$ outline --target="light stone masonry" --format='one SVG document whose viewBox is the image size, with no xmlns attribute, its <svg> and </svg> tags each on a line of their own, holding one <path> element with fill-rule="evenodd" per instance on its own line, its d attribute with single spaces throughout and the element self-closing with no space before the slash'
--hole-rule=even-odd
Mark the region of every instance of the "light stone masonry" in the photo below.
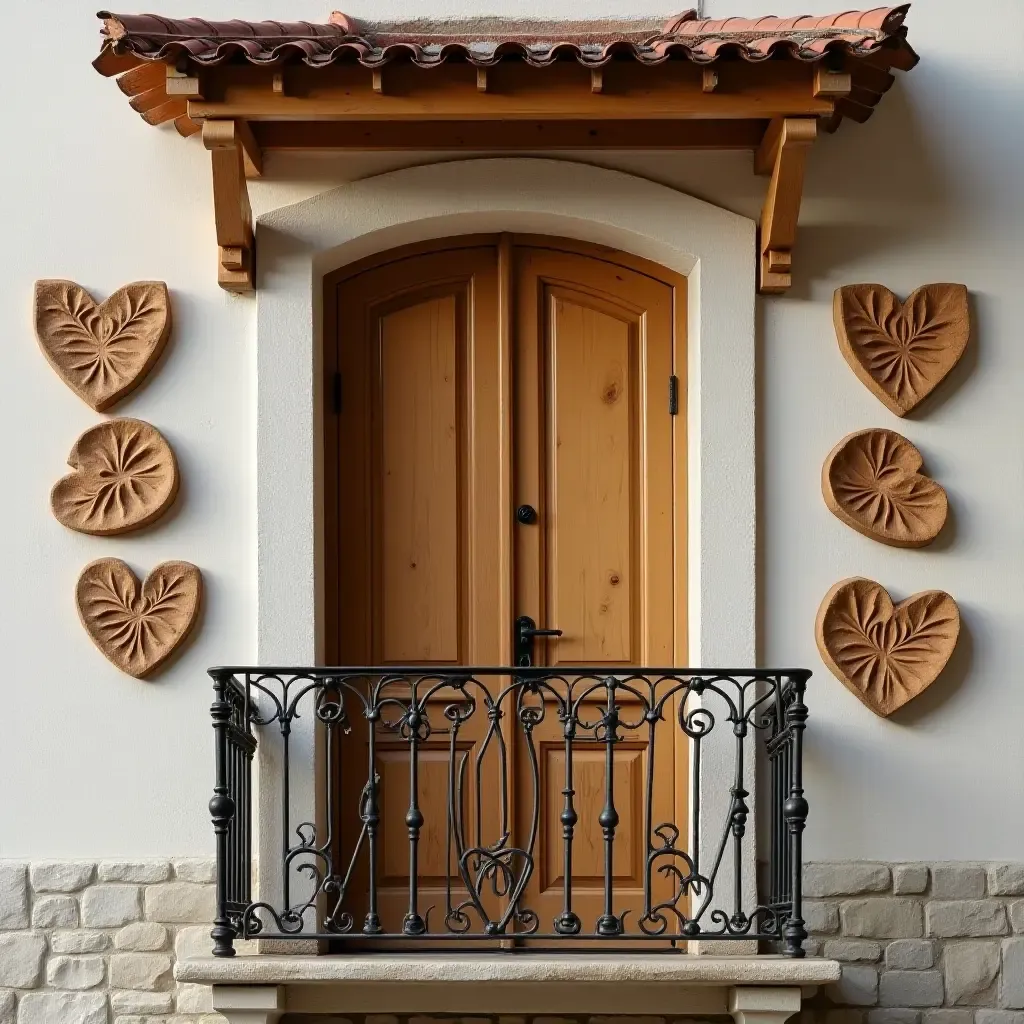
<svg viewBox="0 0 1024 1024">
<path fill-rule="evenodd" d="M 0 930 L 26 929 L 29 925 L 29 904 L 27 867 L 24 863 L 0 862 Z"/>
<path fill-rule="evenodd" d="M 934 947 L 930 940 L 904 939 L 891 942 L 885 949 L 885 962 L 887 967 L 891 969 L 913 969 L 922 970 L 931 968 L 934 963 Z"/>
<path fill-rule="evenodd" d="M 800 1024 L 1024 1024 L 1024 864 L 832 862 L 806 865 L 808 950 L 843 962 L 843 980 L 817 993 L 800 1017 Z M 207 858 L 171 858 L 150 860 L 44 861 L 30 864 L 0 861 L 0 1024 L 221 1024 L 207 987 L 173 982 L 174 959 L 209 954 L 215 895 L 213 862 Z M 354 1016 L 349 1024 L 399 1024 L 395 1020 L 369 1021 Z M 436 1018 L 423 1018 L 419 1024 L 443 1024 Z M 543 1024 L 509 1019 L 503 1024 Z M 642 1024 L 667 1024 L 648 1017 Z M 619 1018 L 606 1024 L 629 1024 Z"/>
<path fill-rule="evenodd" d="M 48 860 L 31 863 L 0 861 L 0 1024 L 224 1024 L 224 1018 L 212 1011 L 211 992 L 207 986 L 174 984 L 172 948 L 176 946 L 191 955 L 210 953 L 214 901 L 213 862 L 206 857 L 135 860 L 81 861 Z M 146 906 L 164 920 L 145 919 Z"/>
<path fill-rule="evenodd" d="M 921 1017 L 920 1011 L 914 1009 L 904 1008 L 880 1007 L 868 1012 L 868 1024 L 918 1024 Z"/>
<path fill-rule="evenodd" d="M 167 928 L 160 924 L 152 922 L 137 922 L 126 926 L 117 932 L 114 938 L 115 945 L 118 950 L 136 952 L 150 952 L 163 950 L 168 946 L 169 935 Z"/>
<path fill-rule="evenodd" d="M 82 923 L 87 927 L 119 927 L 140 919 L 142 915 L 140 892 L 138 886 L 98 885 L 86 890 L 82 899 Z"/>
<path fill-rule="evenodd" d="M 32 910 L 31 920 L 33 928 L 38 929 L 76 928 L 79 922 L 78 902 L 71 896 L 45 896 L 35 900 Z"/>
<path fill-rule="evenodd" d="M 926 908 L 927 930 L 929 935 L 948 938 L 958 937 L 1000 936 L 1008 931 L 1004 906 L 994 901 L 982 900 L 946 901 L 929 902 Z"/>
<path fill-rule="evenodd" d="M 947 1002 L 953 1005 L 985 1005 L 991 1003 L 1000 966 L 999 951 L 995 943 L 980 941 L 960 941 L 946 944 L 943 955 L 943 972 L 945 976 Z"/>
<path fill-rule="evenodd" d="M 879 865 L 875 862 L 845 864 L 805 865 L 814 898 L 807 900 L 808 947 L 843 963 L 843 981 L 814 997 L 801 1015 L 801 1024 L 1024 1024 L 1024 898 L 1024 863 L 935 862 Z M 874 888 L 887 873 L 889 881 L 885 888 Z M 882 952 L 880 958 L 871 959 L 876 947 Z"/>
<path fill-rule="evenodd" d="M 100 881 L 139 883 L 154 883 L 167 880 L 170 876 L 170 865 L 168 861 L 106 861 L 99 864 L 98 873 Z"/>
<path fill-rule="evenodd" d="M 51 934 L 49 939 L 51 952 L 55 954 L 77 954 L 101 952 L 109 948 L 111 942 L 107 933 L 99 931 L 56 931 Z"/>
<path fill-rule="evenodd" d="M 994 896 L 1007 895 L 1024 895 L 1024 864 L 1004 864 L 990 865 L 987 872 L 988 888 L 989 894 Z"/>
<path fill-rule="evenodd" d="M 82 990 L 95 988 L 103 982 L 105 974 L 105 967 L 103 959 L 99 957 L 85 957 L 59 956 L 50 960 L 47 965 L 47 984 L 51 987 L 72 990 Z"/>
<path fill-rule="evenodd" d="M 0 987 L 23 988 L 34 988 L 39 984 L 42 976 L 46 950 L 46 941 L 43 934 L 26 932 L 0 934 Z"/>
<path fill-rule="evenodd" d="M 999 998 L 999 1005 L 1004 1008 L 1015 1009 L 1024 1009 L 1024 939 L 1010 939 L 1002 942 L 1002 971 Z"/>
<path fill-rule="evenodd" d="M 92 881 L 95 871 L 95 864 L 87 862 L 46 861 L 33 863 L 30 869 L 31 887 L 37 893 L 53 892 L 60 893 L 69 893 L 78 892 Z"/>
</svg>

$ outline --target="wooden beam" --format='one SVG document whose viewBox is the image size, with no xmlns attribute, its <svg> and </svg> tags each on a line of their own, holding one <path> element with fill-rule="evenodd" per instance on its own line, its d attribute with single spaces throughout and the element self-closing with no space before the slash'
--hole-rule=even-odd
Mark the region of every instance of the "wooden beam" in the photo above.
<svg viewBox="0 0 1024 1024">
<path fill-rule="evenodd" d="M 806 156 L 817 134 L 816 120 L 804 118 L 780 118 L 773 121 L 755 155 L 755 170 L 762 175 L 770 170 L 771 175 L 759 224 L 759 291 L 763 294 L 780 294 L 791 286 L 792 255 L 802 194 Z"/>
<path fill-rule="evenodd" d="M 285 76 L 283 71 L 278 71 L 273 74 L 272 83 L 272 92 L 278 96 L 283 96 L 287 95 L 286 89 Z"/>
<path fill-rule="evenodd" d="M 813 97 L 814 67 L 796 62 L 730 63 L 726 87 L 705 93 L 704 69 L 685 61 L 669 61 L 653 67 L 618 62 L 611 81 L 605 72 L 602 94 L 594 94 L 591 70 L 571 61 L 560 61 L 549 67 L 535 68 L 521 62 L 503 62 L 487 69 L 487 94 L 478 90 L 477 69 L 471 65 L 454 63 L 425 71 L 407 62 L 388 64 L 386 88 L 378 68 L 369 75 L 360 65 L 343 63 L 320 69 L 289 65 L 289 96 L 272 92 L 272 70 L 244 65 L 222 64 L 207 70 L 207 100 L 190 101 L 189 114 L 194 120 L 239 119 L 250 121 L 427 121 L 637 119 L 770 119 L 774 117 L 828 117 L 834 112 L 834 100 Z"/>
<path fill-rule="evenodd" d="M 211 152 L 215 227 L 219 249 L 218 282 L 225 289 L 235 291 L 251 291 L 254 285 L 253 265 L 254 261 L 252 219 L 244 168 L 244 148 L 241 138 L 245 131 L 236 121 L 205 121 L 202 132 L 204 145 Z"/>
<path fill-rule="evenodd" d="M 261 150 L 345 151 L 462 150 L 533 150 L 646 149 L 669 150 L 755 150 L 763 136 L 768 122 L 764 120 L 635 120 L 531 121 L 416 121 L 407 123 L 392 121 L 315 122 L 293 121 L 254 121 L 251 126 Z"/>
<path fill-rule="evenodd" d="M 476 69 L 476 87 L 478 92 L 485 93 L 488 91 L 488 72 L 486 67 Z"/>
<path fill-rule="evenodd" d="M 709 68 L 702 69 L 702 92 L 707 93 L 711 93 L 715 91 L 719 82 L 719 76 L 716 70 Z"/>
<path fill-rule="evenodd" d="M 603 93 L 604 87 L 603 69 L 599 68 L 591 69 L 591 91 L 594 95 Z"/>
</svg>

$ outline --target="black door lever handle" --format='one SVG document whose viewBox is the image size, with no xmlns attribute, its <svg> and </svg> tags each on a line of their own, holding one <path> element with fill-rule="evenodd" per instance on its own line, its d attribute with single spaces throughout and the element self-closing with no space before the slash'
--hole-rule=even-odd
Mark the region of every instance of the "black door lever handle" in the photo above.
<svg viewBox="0 0 1024 1024">
<path fill-rule="evenodd" d="M 514 663 L 518 666 L 524 667 L 532 665 L 533 659 L 533 641 L 535 637 L 557 637 L 562 635 L 562 631 L 558 629 L 548 629 L 538 628 L 534 620 L 529 616 L 524 615 L 517 618 L 514 625 L 513 644 Z"/>
</svg>

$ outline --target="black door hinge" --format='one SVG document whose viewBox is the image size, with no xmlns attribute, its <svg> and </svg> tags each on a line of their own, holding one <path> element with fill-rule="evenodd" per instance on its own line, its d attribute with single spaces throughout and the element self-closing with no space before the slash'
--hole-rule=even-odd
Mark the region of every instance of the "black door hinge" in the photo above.
<svg viewBox="0 0 1024 1024">
<path fill-rule="evenodd" d="M 332 380 L 332 406 L 334 414 L 340 414 L 342 407 L 342 378 L 340 372 L 334 372 Z"/>
<path fill-rule="evenodd" d="M 669 378 L 669 415 L 677 415 L 679 410 L 679 394 L 678 396 L 679 384 L 678 377 L 672 374 Z"/>
</svg>

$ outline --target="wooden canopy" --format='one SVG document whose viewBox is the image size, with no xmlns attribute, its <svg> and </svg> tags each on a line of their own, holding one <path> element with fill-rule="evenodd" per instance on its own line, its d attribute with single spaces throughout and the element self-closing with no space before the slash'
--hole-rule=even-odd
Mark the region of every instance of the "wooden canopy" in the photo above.
<svg viewBox="0 0 1024 1024">
<path fill-rule="evenodd" d="M 388 150 L 751 149 L 756 172 L 770 177 L 760 223 L 760 291 L 773 294 L 788 289 L 806 153 L 819 131 L 833 132 L 843 119 L 865 122 L 893 81 L 892 70 L 910 70 L 919 59 L 906 41 L 906 5 L 817 17 L 706 20 L 690 10 L 660 25 L 632 19 L 566 23 L 484 20 L 362 25 L 337 12 L 326 23 L 224 22 L 103 13 L 103 45 L 94 65 L 101 74 L 115 78 L 133 107 L 150 124 L 170 122 L 183 137 L 200 132 L 212 156 L 220 284 L 235 291 L 253 288 L 253 234 L 245 178 L 260 175 L 265 150 Z"/>
</svg>

